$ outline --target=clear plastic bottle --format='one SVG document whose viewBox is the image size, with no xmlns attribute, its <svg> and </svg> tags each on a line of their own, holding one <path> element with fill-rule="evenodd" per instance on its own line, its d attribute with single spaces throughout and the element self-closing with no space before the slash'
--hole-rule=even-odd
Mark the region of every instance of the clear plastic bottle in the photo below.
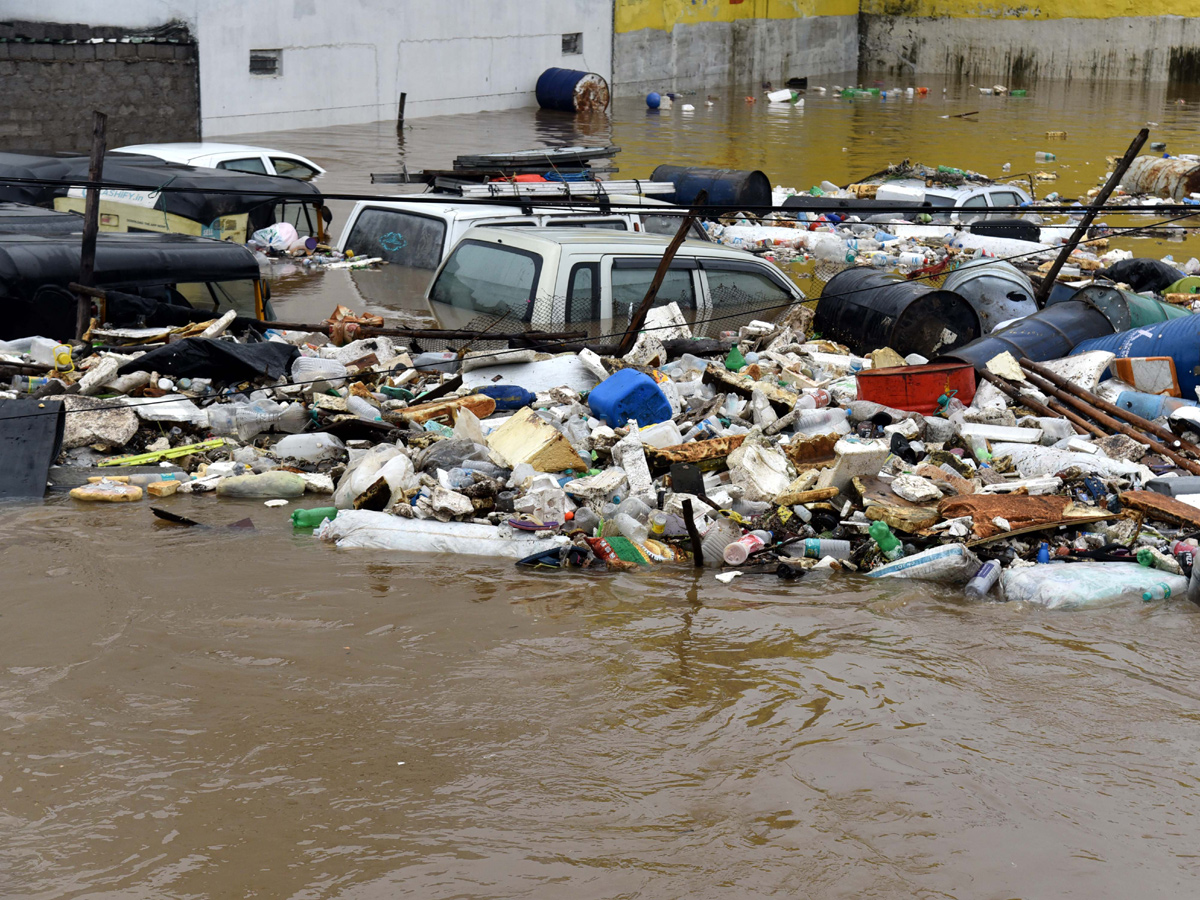
<svg viewBox="0 0 1200 900">
<path fill-rule="evenodd" d="M 352 394 L 347 399 L 347 410 L 359 418 L 368 421 L 381 421 L 380 410 L 368 401 L 361 397 Z"/>
<path fill-rule="evenodd" d="M 639 544 L 645 542 L 649 535 L 648 527 L 628 514 L 619 512 L 615 518 L 615 523 L 621 534 L 629 540 Z"/>
<path fill-rule="evenodd" d="M 1142 597 L 1143 601 L 1148 602 L 1155 600 L 1169 599 L 1172 595 L 1171 589 L 1166 583 L 1160 582 L 1154 585 L 1148 590 L 1143 592 Z"/>
<path fill-rule="evenodd" d="M 598 514 L 588 507 L 581 507 L 574 512 L 574 516 L 569 526 L 566 530 L 568 531 L 578 529 L 583 531 L 589 536 L 593 536 L 601 520 Z"/>
<path fill-rule="evenodd" d="M 968 598 L 976 600 L 983 599 L 997 582 L 1002 568 L 1000 562 L 993 560 L 989 560 L 982 565 L 973 578 L 969 581 L 964 589 L 964 593 Z"/>
<path fill-rule="evenodd" d="M 750 555 L 763 547 L 772 540 L 771 532 L 763 530 L 755 530 L 728 544 L 723 551 L 724 562 L 729 565 L 742 565 Z"/>
<path fill-rule="evenodd" d="M 1056 160 L 1056 156 L 1054 153 L 1046 151 L 1035 151 L 1035 160 L 1039 162 L 1047 162 Z"/>
<path fill-rule="evenodd" d="M 826 557 L 832 557 L 836 559 L 849 559 L 852 552 L 850 541 L 813 538 L 804 540 L 804 556 L 811 558 L 822 559 Z"/>
<path fill-rule="evenodd" d="M 794 406 L 804 409 L 815 409 L 828 407 L 831 398 L 827 390 L 821 389 L 807 389 L 802 394 Z"/>
<path fill-rule="evenodd" d="M 722 564 L 725 547 L 741 537 L 741 530 L 735 522 L 725 517 L 719 517 L 713 522 L 705 533 L 702 542 L 702 550 L 706 566 L 716 566 Z"/>
<path fill-rule="evenodd" d="M 796 434 L 813 435 L 831 433 L 846 434 L 850 432 L 850 428 L 847 410 L 838 408 L 815 410 L 805 413 L 798 417 L 793 424 L 793 429 Z"/>
<path fill-rule="evenodd" d="M 652 511 L 650 506 L 638 497 L 628 497 L 619 504 L 616 509 L 616 515 L 626 514 L 642 524 L 647 521 Z"/>
</svg>

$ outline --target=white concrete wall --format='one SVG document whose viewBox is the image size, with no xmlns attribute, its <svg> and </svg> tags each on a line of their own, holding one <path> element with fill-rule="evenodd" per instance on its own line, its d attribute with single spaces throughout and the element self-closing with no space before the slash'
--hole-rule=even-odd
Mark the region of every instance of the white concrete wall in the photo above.
<svg viewBox="0 0 1200 900">
<path fill-rule="evenodd" d="M 676 25 L 669 31 L 647 28 L 615 35 L 614 92 L 625 97 L 650 89 L 689 89 L 738 82 L 771 81 L 780 87 L 787 78 L 855 70 L 858 54 L 857 15 L 803 17 L 788 19 L 753 19 L 730 22 L 719 21 Z"/>
<path fill-rule="evenodd" d="M 536 78 L 550 66 L 591 71 L 611 80 L 612 0 L 357 0 L 339 3 L 326 0 L 54 0 L 3 0 L 4 15 L 16 19 L 148 27 L 176 18 L 187 21 L 198 41 L 203 129 L 205 138 L 242 132 L 346 124 L 394 119 L 400 94 L 407 92 L 407 117 L 533 106 Z M 282 49 L 282 72 L 274 78 L 249 74 L 250 49 Z M 561 34 L 582 32 L 583 53 L 563 56 Z"/>
<path fill-rule="evenodd" d="M 860 58 L 863 66 L 871 70 L 912 71 L 934 74 L 951 74 L 988 83 L 1024 84 L 1037 78 L 1084 78 L 1096 81 L 1161 81 L 1175 75 L 1172 60 L 1196 58 L 1200 42 L 1200 18 L 1169 15 L 1103 18 L 1068 18 L 1044 20 L 892 16 L 863 14 L 861 20 Z"/>
</svg>

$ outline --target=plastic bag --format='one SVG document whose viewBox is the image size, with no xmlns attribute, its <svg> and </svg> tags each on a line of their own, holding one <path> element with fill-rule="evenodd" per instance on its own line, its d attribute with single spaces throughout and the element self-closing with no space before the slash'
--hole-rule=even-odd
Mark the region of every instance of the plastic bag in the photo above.
<svg viewBox="0 0 1200 900">
<path fill-rule="evenodd" d="M 1186 577 L 1123 562 L 1084 562 L 1080 563 L 1054 563 L 1006 569 L 1001 576 L 1001 587 L 1007 600 L 1023 602 L 1048 609 L 1078 609 L 1095 608 L 1135 599 L 1141 602 L 1143 593 L 1162 585 L 1169 591 L 1168 598 L 1186 597 L 1188 582 Z"/>
<path fill-rule="evenodd" d="M 280 222 L 253 232 L 249 242 L 276 251 L 283 251 L 297 241 L 299 236 L 294 226 L 286 222 Z"/>
<path fill-rule="evenodd" d="M 341 548 L 395 550 L 414 552 L 437 552 L 518 560 L 547 549 L 565 545 L 570 542 L 565 536 L 557 535 L 547 539 L 530 536 L 501 537 L 498 529 L 488 525 L 458 522 L 440 522 L 434 519 L 419 520 L 399 518 L 380 512 L 360 510 L 347 510 L 339 513 L 335 519 L 327 520 L 316 532 L 316 536 Z"/>
<path fill-rule="evenodd" d="M 981 564 L 977 556 L 963 544 L 955 543 L 933 548 L 898 560 L 873 570 L 868 576 L 874 578 L 894 577 L 932 581 L 951 584 L 965 584 L 978 570 Z"/>
</svg>

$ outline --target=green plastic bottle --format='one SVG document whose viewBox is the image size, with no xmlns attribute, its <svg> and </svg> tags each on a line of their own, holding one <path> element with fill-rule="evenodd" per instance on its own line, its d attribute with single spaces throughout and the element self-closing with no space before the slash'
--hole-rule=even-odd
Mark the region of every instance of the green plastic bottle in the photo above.
<svg viewBox="0 0 1200 900">
<path fill-rule="evenodd" d="M 869 534 L 876 542 L 882 551 L 884 558 L 890 562 L 901 558 L 904 554 L 903 547 L 899 539 L 893 535 L 887 523 L 881 520 L 876 520 L 869 528 Z"/>
<path fill-rule="evenodd" d="M 323 507 L 325 508 L 297 509 L 292 512 L 292 523 L 295 528 L 312 528 L 321 525 L 324 520 L 336 518 L 338 511 L 337 507 Z"/>
<path fill-rule="evenodd" d="M 747 365 L 745 358 L 735 343 L 730 350 L 725 360 L 725 367 L 730 371 L 736 372 L 743 368 Z"/>
</svg>

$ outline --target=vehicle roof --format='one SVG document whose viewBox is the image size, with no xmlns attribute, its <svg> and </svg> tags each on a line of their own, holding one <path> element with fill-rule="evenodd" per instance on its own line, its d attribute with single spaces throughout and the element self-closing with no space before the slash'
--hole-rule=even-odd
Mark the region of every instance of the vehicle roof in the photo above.
<svg viewBox="0 0 1200 900">
<path fill-rule="evenodd" d="M 182 165 L 150 156 L 114 152 L 105 157 L 102 175 L 103 181 L 146 189 L 156 189 L 169 182 L 174 189 L 191 187 L 219 193 L 172 191 L 161 193 L 155 208 L 207 224 L 220 216 L 239 214 L 276 201 L 278 193 L 312 195 L 304 201 L 321 202 L 321 192 L 310 183 L 288 178 Z M 47 154 L 0 152 L 0 177 L 33 179 L 56 182 L 60 184 L 0 184 L 0 199 L 39 205 L 50 205 L 56 197 L 66 197 L 70 187 L 87 182 L 90 161 L 87 155 L 57 153 Z"/>
<path fill-rule="evenodd" d="M 203 155 L 230 152 L 269 153 L 283 153 L 287 152 L 259 146 L 216 142 L 176 142 L 172 143 L 148 143 L 116 148 L 113 152 L 145 153 L 145 152 L 177 154 L 181 157 L 192 158 Z M 295 156 L 297 154 L 289 153 L 287 155 Z"/>
<path fill-rule="evenodd" d="M 526 242 L 532 246 L 557 245 L 564 252 L 576 251 L 621 254 L 661 255 L 674 238 L 669 236 L 645 233 L 612 232 L 583 228 L 524 228 L 519 230 L 480 227 L 471 229 L 463 236 L 463 240 L 471 239 L 493 241 L 503 238 L 504 242 L 516 244 Z M 757 259 L 747 251 L 699 240 L 684 240 L 676 252 L 685 256 L 701 256 L 746 260 Z"/>
<path fill-rule="evenodd" d="M 97 235 L 95 281 L 98 286 L 125 284 L 159 284 L 256 279 L 261 273 L 255 254 L 243 245 L 180 234 L 134 233 L 104 233 Z M 81 243 L 74 235 L 22 235 L 0 234 L 0 295 L 35 290 L 45 284 L 66 285 L 79 278 Z"/>
<path fill-rule="evenodd" d="M 81 232 L 83 223 L 82 217 L 73 213 L 61 212 L 21 203 L 9 202 L 0 202 L 0 234 L 64 234 Z"/>
</svg>

